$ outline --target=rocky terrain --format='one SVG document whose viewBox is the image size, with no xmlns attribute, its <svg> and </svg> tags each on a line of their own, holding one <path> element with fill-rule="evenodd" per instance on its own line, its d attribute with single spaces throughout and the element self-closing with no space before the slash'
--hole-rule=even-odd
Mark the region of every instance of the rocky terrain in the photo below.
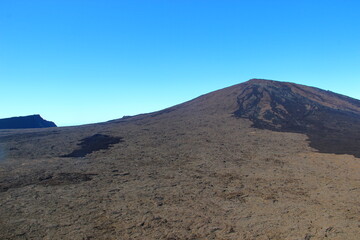
<svg viewBox="0 0 360 240">
<path fill-rule="evenodd" d="M 359 135 L 360 101 L 327 91 L 295 84 L 255 79 L 247 82 L 204 95 L 185 103 L 158 112 L 134 116 L 99 124 L 60 128 L 0 130 L 0 239 L 222 239 L 357 239 L 360 234 L 360 195 Z"/>
<path fill-rule="evenodd" d="M 345 96 L 315 88 L 280 82 L 258 80 L 254 79 L 246 86 L 237 99 L 239 108 L 234 114 L 238 117 L 242 117 L 250 119 L 253 123 L 253 127 L 278 131 L 295 132 L 307 134 L 311 143 L 309 145 L 323 152 L 345 154 L 351 154 L 360 157 L 360 118 L 360 101 Z"/>
<path fill-rule="evenodd" d="M 0 129 L 17 129 L 36 128 L 43 128 L 56 127 L 55 123 L 48 121 L 44 120 L 40 115 L 33 115 L 29 116 L 15 117 L 10 118 L 6 118 L 0 119 Z"/>
</svg>

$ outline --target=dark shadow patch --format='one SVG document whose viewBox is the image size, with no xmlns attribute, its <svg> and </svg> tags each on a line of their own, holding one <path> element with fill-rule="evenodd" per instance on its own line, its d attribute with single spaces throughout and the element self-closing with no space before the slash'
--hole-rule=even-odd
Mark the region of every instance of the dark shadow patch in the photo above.
<svg viewBox="0 0 360 240">
<path fill-rule="evenodd" d="M 83 182 L 92 180 L 92 178 L 98 174 L 91 173 L 78 173 L 65 173 L 47 174 L 41 173 L 39 178 L 35 176 L 39 174 L 28 175 L 24 175 L 11 178 L 4 179 L 0 181 L 0 192 L 5 192 L 13 188 L 19 188 L 31 185 L 55 186 L 60 185 L 64 185 L 77 184 Z"/>
<path fill-rule="evenodd" d="M 114 137 L 106 135 L 100 134 L 95 134 L 95 135 L 85 138 L 81 140 L 81 143 L 79 143 L 80 149 L 75 150 L 69 154 L 63 155 L 60 157 L 84 157 L 88 154 L 101 150 L 104 150 L 109 149 L 110 146 L 124 141 L 122 139 L 121 137 Z"/>
<path fill-rule="evenodd" d="M 237 100 L 239 108 L 234 113 L 235 117 L 248 118 L 253 122 L 253 127 L 283 132 L 290 132 L 307 134 L 310 141 L 310 146 L 323 153 L 348 154 L 360 157 L 360 114 L 340 106 L 337 109 L 325 106 L 320 102 L 314 101 L 306 97 L 292 91 L 290 87 L 283 85 L 282 87 L 269 85 L 265 86 L 255 85 L 250 85 L 238 96 Z M 330 92 L 319 90 L 319 97 L 323 94 L 327 94 L 335 100 L 339 99 L 345 101 L 355 106 L 360 106 L 360 101 Z"/>
<path fill-rule="evenodd" d="M 39 178 L 39 184 L 47 186 L 65 185 L 70 184 L 75 184 L 83 182 L 92 180 L 92 177 L 97 175 L 98 174 L 94 174 L 74 173 L 58 173 L 60 174 L 52 175 L 48 175 L 41 178 Z"/>
</svg>

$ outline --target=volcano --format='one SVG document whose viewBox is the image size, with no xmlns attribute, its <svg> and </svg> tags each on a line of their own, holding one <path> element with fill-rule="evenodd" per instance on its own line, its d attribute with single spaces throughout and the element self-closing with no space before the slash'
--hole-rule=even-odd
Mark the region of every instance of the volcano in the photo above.
<svg viewBox="0 0 360 240">
<path fill-rule="evenodd" d="M 72 127 L 33 129 L 0 130 L 0 239 L 6 239 L 251 239 L 357 239 L 360 234 L 359 222 L 360 136 L 360 101 L 346 96 L 312 87 L 292 83 L 258 79 L 253 79 L 246 82 L 203 95 L 190 101 L 156 112 L 126 117 L 103 123 Z"/>
</svg>

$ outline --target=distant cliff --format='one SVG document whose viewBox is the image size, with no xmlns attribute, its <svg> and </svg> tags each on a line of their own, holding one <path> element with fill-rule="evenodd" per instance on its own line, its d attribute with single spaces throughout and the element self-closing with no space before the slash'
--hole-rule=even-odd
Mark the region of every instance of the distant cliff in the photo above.
<svg viewBox="0 0 360 240">
<path fill-rule="evenodd" d="M 55 123 L 53 122 L 44 120 L 40 115 L 30 115 L 32 116 L 28 116 L 16 117 L 0 119 L 0 129 L 14 129 L 33 128 L 39 128 L 56 127 Z"/>
</svg>

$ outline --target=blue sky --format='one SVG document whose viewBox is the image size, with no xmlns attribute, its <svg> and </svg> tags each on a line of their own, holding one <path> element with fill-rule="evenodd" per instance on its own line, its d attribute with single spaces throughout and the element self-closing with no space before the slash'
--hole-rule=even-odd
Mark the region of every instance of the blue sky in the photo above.
<svg viewBox="0 0 360 240">
<path fill-rule="evenodd" d="M 300 1 L 282 0 L 147 0 L 96 1 L 92 0 L 1 0 L 0 8 L 0 118 L 33 114 L 39 114 L 61 126 L 75 125 L 105 121 L 131 115 L 159 110 L 191 99 L 208 92 L 246 81 L 252 77 L 294 82 L 322 88 L 360 99 L 360 0 L 304 0 Z"/>
</svg>

